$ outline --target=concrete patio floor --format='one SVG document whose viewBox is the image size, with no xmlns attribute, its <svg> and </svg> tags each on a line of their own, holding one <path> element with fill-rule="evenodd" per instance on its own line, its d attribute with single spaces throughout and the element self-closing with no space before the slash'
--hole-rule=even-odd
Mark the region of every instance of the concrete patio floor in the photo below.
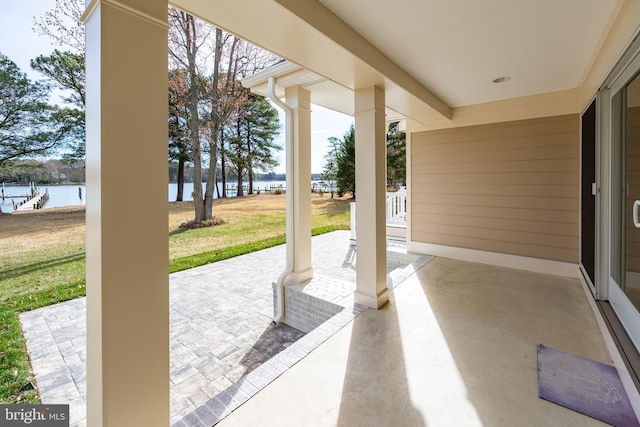
<svg viewBox="0 0 640 427">
<path fill-rule="evenodd" d="M 313 238 L 314 279 L 309 286 L 310 291 L 344 306 L 344 310 L 314 330 L 306 334 L 285 325 L 275 327 L 271 322 L 273 313 L 272 284 L 284 268 L 286 250 L 284 245 L 170 275 L 170 308 L 171 424 L 177 427 L 210 426 L 218 422 L 307 355 L 328 338 L 363 312 L 366 308 L 352 304 L 355 286 L 355 249 L 350 244 L 349 231 L 339 231 Z M 85 297 L 21 314 L 21 320 L 39 393 L 43 403 L 70 403 L 71 426 L 84 426 L 86 422 L 86 310 Z M 423 255 L 407 254 L 402 245 L 390 243 L 388 254 L 388 283 L 390 288 L 397 286 L 431 258 Z M 144 385 L 131 384 L 143 394 Z"/>
<path fill-rule="evenodd" d="M 608 364 L 613 364 L 582 284 L 579 280 L 435 257 L 392 291 L 390 303 L 380 310 L 367 310 L 217 425 L 224 427 L 266 426 L 472 426 L 603 426 L 607 424 L 538 398 L 536 347 L 538 343 Z"/>
</svg>

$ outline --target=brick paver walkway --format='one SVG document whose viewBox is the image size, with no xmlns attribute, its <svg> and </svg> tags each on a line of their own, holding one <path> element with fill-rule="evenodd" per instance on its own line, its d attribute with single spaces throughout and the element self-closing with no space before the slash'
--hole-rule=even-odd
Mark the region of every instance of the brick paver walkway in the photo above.
<svg viewBox="0 0 640 427">
<path fill-rule="evenodd" d="M 306 335 L 286 325 L 274 326 L 272 322 L 273 309 L 272 284 L 284 268 L 286 251 L 284 245 L 170 275 L 170 304 L 171 422 L 174 427 L 212 426 L 285 371 L 362 312 L 364 307 L 353 305 L 352 293 L 355 288 L 355 251 L 349 241 L 349 231 L 339 231 L 312 238 L 314 278 L 311 288 L 317 294 L 345 306 L 343 311 Z M 85 297 L 25 313 L 20 316 L 40 396 L 43 403 L 70 403 L 72 426 L 84 426 L 86 422 L 86 314 Z M 394 287 L 428 261 L 429 257 L 404 252 L 401 246 L 391 244 L 388 253 L 388 284 Z"/>
</svg>

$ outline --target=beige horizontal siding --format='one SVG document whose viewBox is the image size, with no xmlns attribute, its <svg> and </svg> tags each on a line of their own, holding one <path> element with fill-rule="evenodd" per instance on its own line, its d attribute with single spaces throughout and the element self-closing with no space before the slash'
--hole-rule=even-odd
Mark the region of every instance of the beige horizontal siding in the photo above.
<svg viewBox="0 0 640 427">
<path fill-rule="evenodd" d="M 539 160 L 524 160 L 496 161 L 457 163 L 430 164 L 426 163 L 417 166 L 427 169 L 435 173 L 453 173 L 460 174 L 489 173 L 488 171 L 495 173 L 514 173 L 523 172 L 546 173 L 557 172 L 560 168 L 567 167 L 569 162 L 566 160 L 576 160 L 574 159 L 543 159 Z M 577 165 L 569 170 L 578 173 Z"/>
<path fill-rule="evenodd" d="M 566 172 L 549 172 L 542 174 L 535 172 L 526 172 L 498 173 L 494 172 L 488 173 L 463 174 L 447 173 L 427 173 L 423 171 L 413 174 L 414 184 L 464 184 L 470 182 L 477 184 L 496 184 L 525 185 L 531 182 L 536 182 L 541 185 L 578 185 L 579 181 L 579 177 L 574 171 Z"/>
<path fill-rule="evenodd" d="M 546 223 L 554 222 L 571 225 L 575 223 L 575 217 L 576 213 L 572 211 L 545 210 L 537 208 L 520 208 L 506 207 L 498 209 L 486 206 L 474 206 L 473 211 L 473 218 L 490 218 L 495 219 L 531 221 Z M 420 203 L 414 206 L 414 210 L 420 210 L 422 214 L 419 219 L 429 215 L 464 216 L 468 216 L 467 210 L 462 210 L 456 205 L 431 204 L 427 203 Z"/>
<path fill-rule="evenodd" d="M 511 147 L 499 150 L 488 150 L 480 152 L 471 151 L 467 152 L 444 153 L 438 154 L 430 153 L 424 160 L 424 164 L 443 165 L 463 165 L 471 163 L 502 162 L 527 162 L 565 159 L 574 157 L 575 153 L 575 147 L 568 146 L 526 147 L 516 148 Z M 419 152 L 414 154 L 419 155 L 420 149 Z"/>
<path fill-rule="evenodd" d="M 545 140 L 541 141 L 539 146 L 557 146 L 559 139 L 567 143 L 560 135 L 573 134 L 575 130 L 570 123 L 556 120 L 556 119 L 569 116 L 552 117 L 492 124 L 453 128 L 423 132 L 439 136 L 438 142 L 432 144 L 436 153 L 443 151 L 445 152 L 466 151 L 465 146 L 473 146 L 484 141 L 491 141 L 492 145 L 487 149 L 496 150 L 517 146 L 528 147 L 527 140 L 532 137 L 545 136 Z M 450 132 L 456 130 L 473 129 L 475 134 L 465 134 L 455 135 Z M 534 122 L 539 120 L 546 121 L 548 125 L 545 129 L 540 127 Z M 501 138 L 506 133 L 511 133 L 511 137 L 507 140 Z"/>
<path fill-rule="evenodd" d="M 411 161 L 411 180 L 412 240 L 422 242 L 570 262 L 578 262 L 579 186 L 579 115 L 555 117 L 416 133 L 412 134 Z"/>
<path fill-rule="evenodd" d="M 429 243 L 456 247 L 476 249 L 486 251 L 526 256 L 536 258 L 558 260 L 562 261 L 574 258 L 576 250 L 532 245 L 528 243 L 518 243 L 506 242 L 502 240 L 491 240 L 445 235 L 430 234 L 426 236 L 419 232 L 414 239 L 416 241 L 428 241 Z M 554 258 L 549 257 L 550 251 L 553 251 Z M 570 263 L 576 261 L 566 261 Z"/>
<path fill-rule="evenodd" d="M 558 222 L 548 222 L 542 221 L 485 217 L 457 215 L 455 219 L 456 226 L 450 226 L 451 216 L 447 215 L 425 215 L 416 223 L 424 223 L 424 230 L 432 229 L 434 232 L 443 233 L 446 229 L 456 230 L 462 227 L 464 231 L 471 235 L 486 231 L 492 232 L 497 229 L 507 232 L 514 232 L 543 235 L 547 241 L 564 239 L 564 237 L 571 237 L 571 242 L 578 237 L 577 232 L 570 224 Z M 517 235 L 516 242 L 523 236 Z M 477 233 L 475 229 L 479 230 Z"/>
<path fill-rule="evenodd" d="M 574 215 L 577 215 L 577 197 L 569 199 L 569 198 L 532 197 L 524 194 L 517 197 L 509 196 L 496 196 L 489 194 L 462 194 L 458 195 L 446 194 L 436 194 L 424 192 L 412 192 L 411 197 L 418 203 L 441 204 L 458 206 L 466 209 L 468 215 L 473 215 L 473 209 L 476 207 L 492 207 L 497 210 L 505 208 L 538 209 L 557 211 L 573 211 Z M 419 215 L 420 211 L 414 211 L 414 215 Z"/>
<path fill-rule="evenodd" d="M 543 199 L 566 198 L 575 197 L 575 185 L 557 185 L 549 184 L 545 185 L 521 184 L 491 184 L 489 189 L 487 184 L 450 184 L 444 183 L 442 184 L 425 184 L 418 194 L 422 192 L 430 194 L 459 195 L 470 195 L 482 194 L 483 197 L 490 196 L 499 196 L 518 197 L 525 193 L 529 197 Z"/>
</svg>

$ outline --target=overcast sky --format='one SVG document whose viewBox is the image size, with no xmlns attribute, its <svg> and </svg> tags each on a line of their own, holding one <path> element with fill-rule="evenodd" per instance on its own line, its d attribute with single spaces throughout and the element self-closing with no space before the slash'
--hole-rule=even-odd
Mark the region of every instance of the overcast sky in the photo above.
<svg viewBox="0 0 640 427">
<path fill-rule="evenodd" d="M 19 66 L 22 71 L 27 73 L 31 79 L 40 78 L 39 74 L 31 71 L 29 61 L 39 55 L 50 53 L 54 48 L 46 37 L 37 35 L 33 32 L 34 16 L 43 16 L 45 11 L 54 8 L 55 0 L 0 0 L 0 52 L 8 57 Z"/>
<path fill-rule="evenodd" d="M 54 48 L 48 38 L 38 35 L 33 31 L 34 17 L 43 17 L 45 12 L 54 8 L 55 0 L 0 0 L 0 52 L 17 64 L 31 79 L 41 79 L 40 75 L 32 70 L 29 64 L 30 60 L 41 54 L 47 55 L 52 52 Z M 332 136 L 341 138 L 348 129 L 354 118 L 316 106 L 312 106 L 312 173 L 321 173 L 323 166 L 324 156 L 328 150 L 327 139 Z M 280 166 L 274 170 L 282 174 L 285 170 L 285 159 L 284 150 L 280 154 Z M 284 129 L 284 114 L 280 110 L 280 121 Z M 280 144 L 284 147 L 284 136 L 277 139 Z"/>
</svg>

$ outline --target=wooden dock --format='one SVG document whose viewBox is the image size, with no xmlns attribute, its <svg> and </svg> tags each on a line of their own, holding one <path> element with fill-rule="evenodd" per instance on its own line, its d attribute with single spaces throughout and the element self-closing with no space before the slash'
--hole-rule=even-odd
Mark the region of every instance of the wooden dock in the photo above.
<svg viewBox="0 0 640 427">
<path fill-rule="evenodd" d="M 48 199 L 49 195 L 47 191 L 46 193 L 36 195 L 36 196 L 20 204 L 15 210 L 18 211 L 26 211 L 31 210 L 38 209 L 42 208 L 44 204 Z"/>
</svg>

